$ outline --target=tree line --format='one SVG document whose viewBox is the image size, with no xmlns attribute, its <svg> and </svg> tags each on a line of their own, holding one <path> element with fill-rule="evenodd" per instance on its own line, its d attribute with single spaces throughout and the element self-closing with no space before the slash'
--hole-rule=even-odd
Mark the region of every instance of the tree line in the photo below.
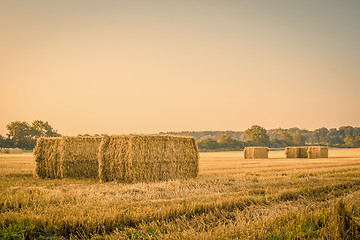
<svg viewBox="0 0 360 240">
<path fill-rule="evenodd" d="M 37 139 L 40 137 L 56 137 L 61 136 L 56 129 L 55 131 L 52 126 L 47 122 L 39 120 L 35 120 L 30 124 L 24 121 L 15 121 L 10 123 L 6 126 L 8 133 L 6 137 L 0 135 L 0 148 L 18 148 L 31 150 L 35 147 Z"/>
<path fill-rule="evenodd" d="M 266 146 L 272 148 L 282 148 L 288 146 L 319 145 L 334 147 L 352 147 L 350 148 L 360 147 L 360 127 L 344 126 L 337 128 L 328 129 L 324 127 L 311 131 L 304 129 L 295 128 L 285 129 L 280 128 L 267 130 L 259 125 L 255 125 L 245 131 L 198 131 L 168 132 L 159 134 L 168 134 L 184 136 L 194 136 L 198 143 L 199 149 L 203 151 L 226 150 L 241 150 L 245 147 L 250 146 Z M 56 137 L 61 136 L 49 123 L 39 120 L 35 120 L 30 124 L 23 121 L 15 121 L 10 123 L 6 126 L 8 133 L 6 137 L 0 135 L 0 147 L 15 147 L 29 150 L 34 148 L 39 137 Z"/>
<path fill-rule="evenodd" d="M 245 147 L 250 146 L 266 146 L 272 148 L 282 148 L 290 146 L 319 145 L 333 147 L 349 147 L 351 148 L 360 147 L 360 127 L 344 126 L 337 128 L 328 129 L 324 127 L 311 131 L 304 129 L 295 128 L 285 129 L 280 128 L 267 130 L 259 125 L 255 125 L 245 131 L 211 131 L 189 132 L 166 132 L 170 134 L 185 136 L 194 136 L 198 143 L 199 149 L 203 151 L 224 150 L 241 150 Z"/>
</svg>

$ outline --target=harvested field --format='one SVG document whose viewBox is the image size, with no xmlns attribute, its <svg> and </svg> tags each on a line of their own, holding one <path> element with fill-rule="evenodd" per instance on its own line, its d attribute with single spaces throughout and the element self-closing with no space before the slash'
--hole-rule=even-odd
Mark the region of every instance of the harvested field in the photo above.
<svg viewBox="0 0 360 240">
<path fill-rule="evenodd" d="M 286 159 L 283 151 L 269 151 L 269 159 L 243 159 L 241 152 L 200 153 L 198 177 L 194 179 L 147 183 L 121 184 L 113 182 L 99 183 L 97 179 L 40 179 L 33 176 L 36 166 L 34 157 L 30 154 L 14 155 L 0 155 L 0 239 L 10 235 L 14 238 L 97 239 L 234 239 L 359 239 L 360 235 L 359 221 L 360 217 L 360 149 L 329 149 L 329 159 Z"/>
</svg>

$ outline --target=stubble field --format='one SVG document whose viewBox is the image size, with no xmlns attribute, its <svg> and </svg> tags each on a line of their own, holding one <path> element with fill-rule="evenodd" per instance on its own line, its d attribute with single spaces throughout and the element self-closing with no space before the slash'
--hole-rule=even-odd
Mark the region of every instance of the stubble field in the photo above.
<svg viewBox="0 0 360 240">
<path fill-rule="evenodd" d="M 95 179 L 79 179 L 45 180 L 34 177 L 35 162 L 32 154 L 12 155 L 0 155 L 0 239 L 90 239 L 235 239 L 306 239 L 313 238 L 336 239 L 360 239 L 360 149 L 329 149 L 329 159 L 285 159 L 284 151 L 271 151 L 268 159 L 243 159 L 243 152 L 201 153 L 199 177 L 190 180 L 132 184 L 100 183 Z"/>
</svg>

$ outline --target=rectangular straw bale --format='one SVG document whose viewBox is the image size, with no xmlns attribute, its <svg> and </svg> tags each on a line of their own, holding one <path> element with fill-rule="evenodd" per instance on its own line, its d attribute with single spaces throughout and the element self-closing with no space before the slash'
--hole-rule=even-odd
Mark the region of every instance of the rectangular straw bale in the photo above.
<svg viewBox="0 0 360 240">
<path fill-rule="evenodd" d="M 100 180 L 106 182 L 106 181 L 121 180 L 125 182 L 128 181 L 126 173 L 128 172 L 130 167 L 129 158 L 129 145 L 130 141 L 129 136 L 121 135 L 123 136 L 109 136 L 105 135 L 102 139 L 100 144 L 98 156 L 99 166 L 99 176 Z"/>
<path fill-rule="evenodd" d="M 268 158 L 269 147 L 246 147 L 244 150 L 244 158 L 247 159 L 261 159 Z"/>
<path fill-rule="evenodd" d="M 10 148 L 9 151 L 10 154 L 22 154 L 23 153 L 22 149 L 18 148 Z"/>
<path fill-rule="evenodd" d="M 285 152 L 286 158 L 307 158 L 308 156 L 308 152 L 307 154 L 308 147 L 304 146 L 300 146 L 302 147 L 287 147 L 285 148 Z"/>
<path fill-rule="evenodd" d="M 307 149 L 308 157 L 309 158 L 328 158 L 328 147 L 322 146 L 312 146 Z"/>
<path fill-rule="evenodd" d="M 328 147 L 318 146 L 303 146 L 301 147 L 286 147 L 285 152 L 286 158 L 328 158 Z"/>
<path fill-rule="evenodd" d="M 36 147 L 35 147 L 34 152 L 36 163 L 36 174 L 42 178 L 89 178 L 98 176 L 98 168 L 99 168 L 97 156 L 101 139 L 101 137 L 59 137 L 57 138 L 38 138 Z"/>
<path fill-rule="evenodd" d="M 99 176 L 102 181 L 109 181 L 116 180 L 122 182 L 148 182 L 181 178 L 185 178 L 196 177 L 198 173 L 198 165 L 199 153 L 195 139 L 191 137 L 186 137 L 163 135 L 134 135 L 124 136 L 104 136 L 100 145 L 99 158 Z"/>
<path fill-rule="evenodd" d="M 18 148 L 2 148 L 1 151 L 1 153 L 6 154 L 21 154 L 23 153 L 22 149 Z"/>
<path fill-rule="evenodd" d="M 9 149 L 7 148 L 2 148 L 1 151 L 1 153 L 5 154 L 9 154 Z"/>
<path fill-rule="evenodd" d="M 299 153 L 298 155 L 298 153 L 299 151 L 297 147 L 287 147 L 286 146 L 285 151 L 286 158 L 298 158 Z"/>
<path fill-rule="evenodd" d="M 36 173 L 38 177 L 45 178 L 61 178 L 60 165 L 60 147 L 61 137 L 56 138 L 40 138 L 37 140 L 37 144 L 34 150 L 35 159 L 36 163 Z"/>
<path fill-rule="evenodd" d="M 101 137 L 77 137 L 62 137 L 60 147 L 60 159 L 61 178 L 94 178 L 98 177 L 99 172 L 98 171 L 99 166 L 98 161 L 98 153 L 101 140 Z"/>
</svg>

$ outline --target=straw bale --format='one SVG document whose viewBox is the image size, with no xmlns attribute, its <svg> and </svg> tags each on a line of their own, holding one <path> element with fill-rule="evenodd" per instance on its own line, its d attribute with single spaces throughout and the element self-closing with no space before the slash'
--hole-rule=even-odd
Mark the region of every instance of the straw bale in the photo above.
<svg viewBox="0 0 360 240">
<path fill-rule="evenodd" d="M 285 152 L 286 158 L 307 158 L 308 156 L 308 152 L 307 154 L 308 147 L 302 146 L 300 147 L 287 147 L 285 148 Z"/>
<path fill-rule="evenodd" d="M 61 140 L 60 136 L 55 138 L 40 138 L 37 140 L 37 144 L 33 152 L 35 156 L 36 166 L 36 173 L 38 177 L 45 178 L 61 178 L 60 163 L 60 144 Z"/>
<path fill-rule="evenodd" d="M 101 141 L 101 137 L 60 137 L 58 138 L 39 138 L 35 147 L 34 152 L 36 163 L 36 173 L 40 178 L 89 178 L 98 176 L 98 160 L 97 155 L 99 147 Z"/>
<path fill-rule="evenodd" d="M 11 148 L 10 150 L 9 148 L 9 153 L 12 154 L 22 154 L 23 153 L 22 149 L 18 148 Z"/>
<path fill-rule="evenodd" d="M 99 178 L 103 181 L 111 181 L 116 180 L 120 182 L 146 182 L 184 178 L 196 177 L 198 173 L 198 164 L 199 154 L 196 142 L 193 137 L 186 137 L 163 135 L 122 135 L 120 136 L 104 136 L 101 143 L 99 153 Z"/>
<path fill-rule="evenodd" d="M 322 146 L 310 146 L 312 147 L 308 147 L 307 154 L 308 152 L 308 158 L 328 158 L 328 147 Z"/>
<path fill-rule="evenodd" d="M 99 166 L 98 161 L 98 152 L 101 140 L 101 137 L 62 137 L 60 145 L 60 159 L 61 177 L 66 178 L 96 178 L 98 175 L 98 170 Z"/>
<path fill-rule="evenodd" d="M 287 158 L 328 158 L 328 147 L 320 146 L 305 146 L 307 147 L 301 146 L 303 147 L 286 147 L 285 151 L 286 157 Z"/>
<path fill-rule="evenodd" d="M 9 153 L 9 149 L 7 148 L 2 148 L 1 151 L 1 153 L 6 154 L 8 154 Z"/>
<path fill-rule="evenodd" d="M 2 150 L 1 148 L 1 153 L 6 154 L 21 154 L 23 153 L 22 149 L 18 148 L 3 148 Z"/>
<path fill-rule="evenodd" d="M 269 147 L 246 147 L 244 150 L 244 158 L 247 159 L 261 159 L 268 158 Z"/>
</svg>

